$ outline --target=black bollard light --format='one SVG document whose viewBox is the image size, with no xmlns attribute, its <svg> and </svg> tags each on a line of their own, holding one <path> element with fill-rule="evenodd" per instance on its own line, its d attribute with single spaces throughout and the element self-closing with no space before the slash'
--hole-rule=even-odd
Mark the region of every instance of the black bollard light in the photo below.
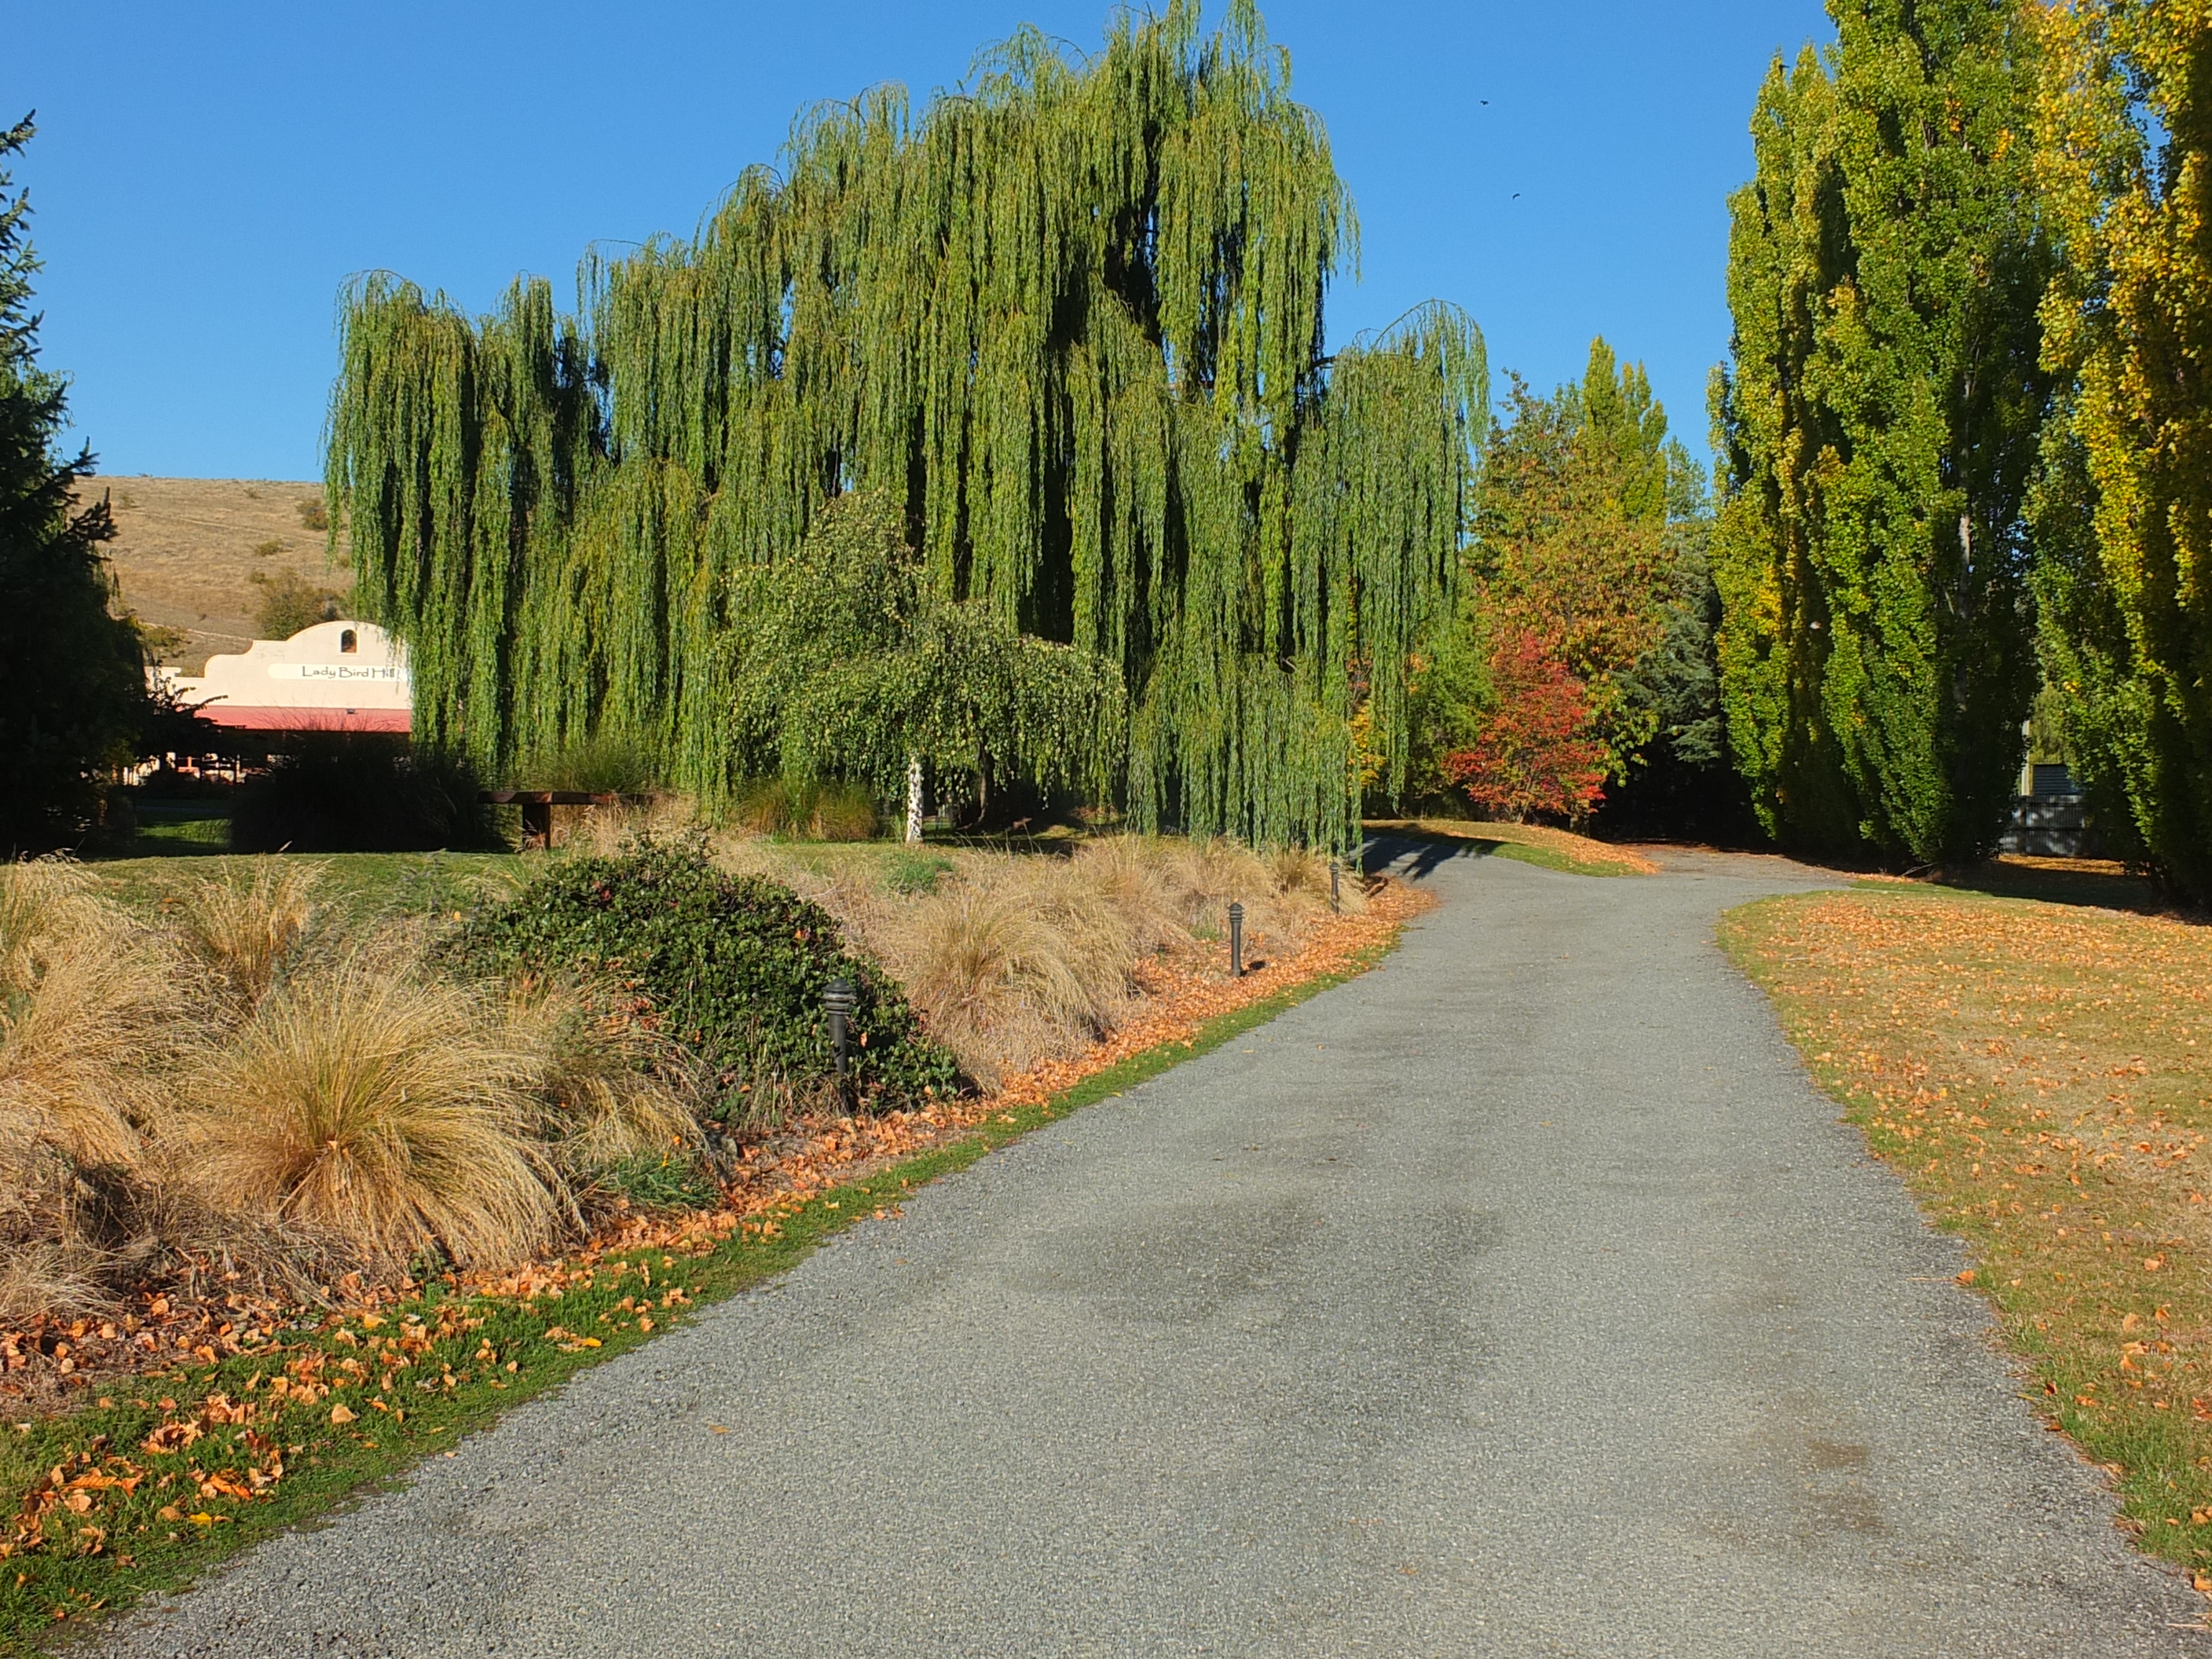
<svg viewBox="0 0 2212 1659">
<path fill-rule="evenodd" d="M 841 979 L 830 982 L 824 989 L 823 1005 L 828 1018 L 830 1036 L 834 1054 L 836 1076 L 842 1085 L 848 1075 L 849 1018 L 857 1009 L 857 995 L 851 983 Z"/>
<path fill-rule="evenodd" d="M 1340 913 L 1340 890 L 1341 864 L 1340 860 L 1331 859 L 1329 866 L 1331 883 L 1331 906 L 1333 913 Z"/>
<path fill-rule="evenodd" d="M 1243 927 L 1244 911 L 1241 902 L 1231 901 L 1227 908 L 1231 975 L 1238 978 L 1243 975 Z"/>
</svg>

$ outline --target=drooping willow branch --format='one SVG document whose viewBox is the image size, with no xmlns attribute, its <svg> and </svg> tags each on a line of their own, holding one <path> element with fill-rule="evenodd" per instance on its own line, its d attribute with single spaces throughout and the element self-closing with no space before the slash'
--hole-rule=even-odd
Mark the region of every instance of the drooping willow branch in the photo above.
<svg viewBox="0 0 2212 1659">
<path fill-rule="evenodd" d="M 1383 337 L 1323 357 L 1323 296 L 1355 234 L 1320 121 L 1289 96 L 1287 60 L 1242 2 L 1218 35 L 1200 36 L 1197 5 L 1177 0 L 1164 17 L 1119 17 L 1097 55 L 1073 59 L 1028 30 L 983 57 L 968 91 L 913 113 L 896 88 L 811 112 L 794 127 L 781 175 L 748 171 L 693 238 L 585 263 L 580 315 L 560 318 L 544 281 L 524 281 L 484 319 L 385 276 L 350 290 L 330 423 L 328 488 L 350 529 L 362 598 L 410 644 L 420 738 L 503 771 L 596 732 L 630 732 L 659 746 L 676 781 L 713 805 L 735 781 L 729 636 L 744 627 L 742 572 L 798 558 L 820 504 L 857 488 L 890 495 L 938 597 L 983 608 L 1024 635 L 1094 653 L 1121 672 L 1131 718 L 1110 770 L 1140 824 L 1347 846 L 1358 830 L 1349 722 L 1361 696 L 1395 779 L 1405 754 L 1404 664 L 1415 629 L 1452 577 L 1487 406 L 1481 336 L 1451 308 L 1425 307 Z"/>
</svg>

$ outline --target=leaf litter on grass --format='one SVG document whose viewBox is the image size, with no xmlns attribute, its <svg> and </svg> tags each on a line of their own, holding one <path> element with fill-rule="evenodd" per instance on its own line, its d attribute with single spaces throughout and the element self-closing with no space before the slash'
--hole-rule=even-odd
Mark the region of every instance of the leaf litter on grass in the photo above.
<svg viewBox="0 0 2212 1659">
<path fill-rule="evenodd" d="M 2191 1570 L 2200 1589 L 2212 1588 L 2212 931 L 2179 920 L 2024 901 L 1959 898 L 1887 887 L 1763 900 L 1723 918 L 1722 942 L 1771 995 L 1814 1074 L 1901 1176 L 1936 1224 L 1967 1242 L 1975 1264 L 1961 1279 L 1990 1299 L 2007 1344 L 2026 1364 L 2033 1401 L 2117 1480 L 2127 1524 L 2146 1548 Z"/>
</svg>

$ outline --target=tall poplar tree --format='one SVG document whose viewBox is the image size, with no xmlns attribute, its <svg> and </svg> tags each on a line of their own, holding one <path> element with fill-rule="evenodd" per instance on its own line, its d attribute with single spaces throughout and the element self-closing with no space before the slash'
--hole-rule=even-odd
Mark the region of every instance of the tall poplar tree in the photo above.
<svg viewBox="0 0 2212 1659">
<path fill-rule="evenodd" d="M 148 711 L 144 659 L 135 625 L 113 611 L 113 586 L 99 549 L 115 532 L 104 501 L 79 508 L 74 497 L 94 464 L 88 450 L 70 458 L 55 447 L 65 419 L 65 381 L 37 364 L 39 315 L 30 308 L 38 260 L 27 237 L 29 208 L 26 193 L 13 193 L 6 162 L 27 145 L 34 130 L 27 118 L 0 132 L 0 858 L 76 842 L 93 826 L 98 807 L 97 769 L 134 738 Z"/>
<path fill-rule="evenodd" d="M 1731 737 L 1764 824 L 1787 843 L 1832 853 L 1865 849 L 1920 863 L 1971 859 L 1991 847 L 2011 801 L 2035 677 L 2023 504 L 2050 397 L 2034 310 L 2051 264 L 2032 163 L 2033 69 L 2023 15 L 2015 0 L 1831 0 L 1838 46 L 1771 68 L 1753 121 L 1757 173 L 1731 200 L 1732 366 L 1717 379 L 1714 416 L 1726 477 L 1712 562 L 1724 610 L 1719 658 Z"/>
<path fill-rule="evenodd" d="M 2148 856 L 2173 887 L 2200 902 L 2212 900 L 2212 20 L 2202 9 L 2128 0 L 2079 0 L 2045 14 L 2039 150 L 2063 258 L 2045 308 L 2050 362 L 2069 378 L 2062 420 L 2053 425 L 2038 520 L 2045 663 L 2076 763 L 2110 833 Z"/>
<path fill-rule="evenodd" d="M 1323 297 L 1353 244 L 1352 210 L 1318 118 L 1290 97 L 1287 55 L 1267 41 L 1252 0 L 1234 0 L 1218 33 L 1200 34 L 1199 0 L 1173 0 L 1163 15 L 1119 12 L 1099 52 L 1072 57 L 1031 29 L 985 56 L 968 87 L 915 112 L 896 88 L 815 111 L 795 126 L 780 173 L 749 170 L 690 240 L 585 265 L 582 315 L 560 317 L 543 282 L 519 283 L 497 314 L 477 320 L 392 277 L 369 279 L 348 295 L 327 459 L 333 522 L 349 523 L 360 599 L 409 645 L 420 742 L 460 748 L 491 772 L 607 731 L 636 733 L 711 805 L 732 786 L 727 635 L 744 627 L 742 570 L 797 559 L 822 501 L 857 489 L 890 495 L 937 600 L 985 606 L 1021 633 L 1104 659 L 1127 686 L 1129 741 L 1113 765 L 1137 823 L 1348 847 L 1358 833 L 1353 723 L 1394 783 L 1405 769 L 1407 654 L 1449 586 L 1468 517 L 1488 384 L 1480 333 L 1449 307 L 1424 307 L 1384 336 L 1324 353 Z"/>
</svg>

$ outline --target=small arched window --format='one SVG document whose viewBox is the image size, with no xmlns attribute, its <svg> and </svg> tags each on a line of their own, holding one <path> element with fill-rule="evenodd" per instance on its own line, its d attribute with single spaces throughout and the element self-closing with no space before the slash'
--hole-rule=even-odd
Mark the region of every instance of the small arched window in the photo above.
<svg viewBox="0 0 2212 1659">
<path fill-rule="evenodd" d="M 340 637 L 339 648 L 342 653 L 355 653 L 357 649 L 357 637 L 356 630 L 349 628 L 342 631 Z"/>
</svg>

